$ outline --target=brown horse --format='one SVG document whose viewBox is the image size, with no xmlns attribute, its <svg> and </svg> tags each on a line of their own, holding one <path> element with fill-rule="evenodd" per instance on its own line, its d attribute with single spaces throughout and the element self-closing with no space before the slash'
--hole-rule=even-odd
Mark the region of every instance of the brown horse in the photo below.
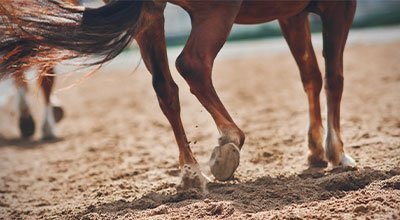
<svg viewBox="0 0 400 220">
<path fill-rule="evenodd" d="M 34 39 L 37 44 L 48 47 L 64 48 L 79 54 L 96 54 L 102 57 L 99 63 L 112 59 L 134 38 L 138 44 L 146 66 L 153 78 L 152 82 L 161 108 L 171 125 L 179 148 L 179 163 L 183 173 L 183 185 L 202 185 L 205 181 L 199 169 L 197 161 L 192 153 L 181 121 L 178 88 L 171 76 L 168 63 L 164 30 L 164 10 L 167 2 L 178 5 L 188 12 L 191 18 L 192 28 L 189 38 L 182 52 L 176 60 L 176 67 L 188 84 L 191 91 L 212 116 L 220 133 L 219 146 L 213 150 L 210 162 L 211 171 L 217 180 L 226 180 L 231 178 L 239 163 L 239 153 L 244 143 L 245 135 L 235 123 L 219 99 L 213 86 L 211 77 L 214 60 L 225 42 L 234 23 L 243 24 L 254 24 L 267 22 L 278 19 L 284 36 L 298 65 L 303 85 L 308 98 L 310 123 L 308 133 L 309 163 L 310 167 L 326 167 L 328 162 L 335 166 L 355 166 L 354 160 L 344 152 L 343 144 L 340 132 L 340 105 L 343 88 L 343 53 L 348 33 L 353 20 L 356 7 L 356 0 L 338 1 L 310 0 L 283 1 L 265 0 L 254 1 L 246 0 L 212 1 L 184 0 L 137 1 L 113 1 L 107 6 L 96 9 L 73 8 L 54 4 L 48 4 L 49 0 L 36 0 L 50 9 L 52 15 L 68 19 L 66 23 L 52 21 L 50 26 L 45 26 L 38 21 L 50 19 L 41 15 L 44 11 L 30 5 L 26 10 L 33 19 L 17 19 L 21 14 L 18 8 L 6 8 L 11 0 L 5 0 L 3 9 L 7 9 L 9 22 L 17 24 L 21 31 L 13 26 L 13 31 L 3 45 L 22 39 Z M 325 89 L 327 97 L 327 122 L 325 148 L 324 147 L 324 130 L 321 118 L 319 96 L 323 82 L 311 41 L 309 24 L 307 14 L 316 13 L 321 17 L 323 26 L 323 53 L 325 60 Z M 41 13 L 32 13 L 36 10 Z"/>
</svg>

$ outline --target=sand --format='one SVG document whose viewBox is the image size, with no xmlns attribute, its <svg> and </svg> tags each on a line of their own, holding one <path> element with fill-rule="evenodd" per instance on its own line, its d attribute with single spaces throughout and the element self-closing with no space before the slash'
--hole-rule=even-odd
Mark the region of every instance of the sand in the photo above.
<svg viewBox="0 0 400 220">
<path fill-rule="evenodd" d="M 66 117 L 58 126 L 61 139 L 53 142 L 40 142 L 40 132 L 30 141 L 19 140 L 16 131 L 16 114 L 11 114 L 7 126 L 11 132 L 3 133 L 0 142 L 0 218 L 7 219 L 213 219 L 301 219 L 306 218 L 373 219 L 400 219 L 400 42 L 376 45 L 358 44 L 347 48 L 345 55 L 345 89 L 342 105 L 342 133 L 347 152 L 357 161 L 358 167 L 353 169 L 335 168 L 329 167 L 324 170 L 307 170 L 305 138 L 308 124 L 307 102 L 295 62 L 288 52 L 271 55 L 267 53 L 253 57 L 235 58 L 216 60 L 213 78 L 216 89 L 234 119 L 246 134 L 247 138 L 241 154 L 241 163 L 233 180 L 222 182 L 215 181 L 208 184 L 208 193 L 202 193 L 196 190 L 176 191 L 180 181 L 178 165 L 178 151 L 170 126 L 158 106 L 155 94 L 151 87 L 151 76 L 142 67 L 134 72 L 130 71 L 139 60 L 133 59 L 129 64 L 130 70 L 124 71 L 119 68 L 106 68 L 73 88 L 56 93 L 65 107 Z M 210 116 L 190 93 L 187 85 L 172 67 L 173 75 L 180 88 L 183 121 L 193 150 L 206 174 L 210 175 L 207 163 L 212 150 L 217 144 L 218 132 Z M 34 92 L 30 98 L 37 120 L 41 117 L 41 96 Z M 82 75 L 59 77 L 58 88 L 69 85 Z M 318 52 L 318 57 L 323 70 L 322 58 Z M 322 104 L 326 100 L 322 91 Z"/>
</svg>

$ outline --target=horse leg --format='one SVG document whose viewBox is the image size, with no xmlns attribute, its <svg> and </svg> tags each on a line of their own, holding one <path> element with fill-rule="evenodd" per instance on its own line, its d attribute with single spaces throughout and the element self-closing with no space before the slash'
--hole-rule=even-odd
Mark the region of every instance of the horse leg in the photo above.
<svg viewBox="0 0 400 220">
<path fill-rule="evenodd" d="M 23 70 L 20 70 L 14 74 L 14 79 L 17 87 L 18 97 L 19 122 L 19 127 L 21 134 L 22 138 L 29 138 L 34 134 L 35 130 L 35 124 L 29 108 L 28 102 L 26 96 L 28 89 L 27 83 L 26 83 Z"/>
<path fill-rule="evenodd" d="M 51 95 L 55 79 L 54 70 L 54 66 L 42 66 L 40 70 L 38 82 L 42 90 L 45 102 L 45 111 L 42 124 L 42 139 L 53 139 L 57 138 L 56 122 L 60 121 L 63 116 L 63 110 L 60 106 L 52 104 Z"/>
<path fill-rule="evenodd" d="M 289 18 L 281 19 L 279 21 L 283 34 L 287 42 L 299 68 L 304 89 L 307 95 L 309 106 L 309 119 L 310 121 L 308 133 L 308 143 L 309 153 L 308 160 L 310 167 L 326 167 L 327 163 L 325 159 L 325 155 L 323 145 L 323 129 L 321 117 L 319 96 L 322 86 L 322 79 L 315 54 L 312 44 L 309 24 L 307 16 L 309 12 L 303 12 L 298 15 Z"/>
<path fill-rule="evenodd" d="M 160 7 L 157 12 L 154 8 L 151 14 L 146 14 L 143 16 L 151 20 L 145 22 L 151 25 L 141 31 L 135 38 L 140 48 L 142 57 L 147 68 L 152 75 L 152 84 L 157 96 L 161 110 L 167 118 L 172 127 L 179 150 L 179 163 L 182 173 L 182 187 L 187 188 L 196 187 L 204 190 L 207 181 L 201 172 L 198 164 L 190 148 L 182 123 L 180 115 L 180 106 L 178 88 L 171 75 L 168 62 L 164 32 L 164 22 L 163 11 L 164 7 Z"/>
<path fill-rule="evenodd" d="M 190 11 L 192 22 L 192 30 L 189 38 L 182 52 L 176 61 L 176 66 L 178 70 L 188 83 L 191 91 L 212 116 L 217 126 L 221 136 L 219 139 L 219 146 L 214 149 L 210 161 L 210 166 L 212 174 L 219 180 L 227 180 L 232 176 L 239 164 L 240 150 L 244 142 L 245 137 L 243 133 L 234 122 L 218 97 L 216 92 L 212 84 L 211 76 L 214 59 L 226 40 L 232 27 L 235 18 L 240 6 L 240 2 L 235 2 L 231 1 L 229 7 L 226 7 L 227 2 L 222 2 L 220 6 L 218 2 L 213 3 L 195 2 L 192 4 L 201 4 L 202 10 L 197 10 Z"/>
<path fill-rule="evenodd" d="M 332 2 L 326 2 L 326 8 L 322 10 L 321 15 L 323 26 L 323 52 L 325 60 L 326 71 L 325 80 L 325 87 L 327 98 L 327 126 L 326 149 L 326 155 L 329 161 L 335 166 L 339 165 L 348 166 L 355 166 L 355 162 L 351 157 L 344 153 L 343 144 L 340 132 L 340 105 L 343 88 L 343 53 L 349 30 L 353 20 L 356 6 L 356 1 L 336 1 Z"/>
</svg>

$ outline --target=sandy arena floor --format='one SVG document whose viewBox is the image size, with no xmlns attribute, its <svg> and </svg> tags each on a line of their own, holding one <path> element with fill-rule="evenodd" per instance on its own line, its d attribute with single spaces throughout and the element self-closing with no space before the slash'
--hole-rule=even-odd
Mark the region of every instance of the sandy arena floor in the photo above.
<svg viewBox="0 0 400 220">
<path fill-rule="evenodd" d="M 135 72 L 131 71 L 138 60 L 133 59 L 128 72 L 108 67 L 71 89 L 60 91 L 57 95 L 63 102 L 67 116 L 58 126 L 62 139 L 56 142 L 43 142 L 39 140 L 40 132 L 30 141 L 20 141 L 16 132 L 16 114 L 11 114 L 6 126 L 11 130 L 0 137 L 0 219 L 161 219 L 218 218 L 259 219 L 276 218 L 280 219 L 327 218 L 351 219 L 355 218 L 400 219 L 400 42 L 376 45 L 354 45 L 347 48 L 345 56 L 345 89 L 342 105 L 342 133 L 347 150 L 359 164 L 357 169 L 328 169 L 318 172 L 307 172 L 305 137 L 308 122 L 307 103 L 296 65 L 289 53 L 217 60 L 214 72 L 214 81 L 221 98 L 238 124 L 246 133 L 247 139 L 241 155 L 241 163 L 233 180 L 226 182 L 213 182 L 208 185 L 209 194 L 203 194 L 193 190 L 177 192 L 175 187 L 179 184 L 178 151 L 170 126 L 158 106 L 155 94 L 152 89 L 150 75 L 142 68 Z M 218 132 L 210 116 L 190 93 L 187 85 L 172 67 L 174 76 L 180 88 L 183 121 L 193 150 L 206 174 L 210 175 L 207 164 L 212 148 L 217 145 Z M 33 93 L 30 100 L 34 105 L 35 118 L 41 118 L 41 95 Z M 61 77 L 58 82 L 59 88 L 70 84 L 79 77 Z M 326 100 L 322 92 L 322 104 Z"/>
</svg>

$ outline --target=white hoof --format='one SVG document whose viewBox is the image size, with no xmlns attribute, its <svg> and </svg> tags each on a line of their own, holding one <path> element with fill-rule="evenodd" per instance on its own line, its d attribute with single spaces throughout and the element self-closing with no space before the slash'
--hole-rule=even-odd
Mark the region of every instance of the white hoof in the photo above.
<svg viewBox="0 0 400 220">
<path fill-rule="evenodd" d="M 210 160 L 210 168 L 211 172 L 217 180 L 224 181 L 230 179 L 237 168 L 239 164 L 240 160 L 240 151 L 238 147 L 234 144 L 233 143 L 229 143 L 222 146 L 219 146 L 215 147 L 212 153 Z"/>
<path fill-rule="evenodd" d="M 202 192 L 207 192 L 206 188 L 206 184 L 211 181 L 210 180 L 210 179 L 202 173 L 198 164 L 185 164 L 182 168 L 181 172 L 182 174 L 182 181 L 179 188 L 184 189 L 197 188 L 202 190 Z"/>
<path fill-rule="evenodd" d="M 356 162 L 355 161 L 352 157 L 345 153 L 344 153 L 341 160 L 340 165 L 340 166 L 349 167 L 354 167 L 356 166 Z"/>
</svg>

